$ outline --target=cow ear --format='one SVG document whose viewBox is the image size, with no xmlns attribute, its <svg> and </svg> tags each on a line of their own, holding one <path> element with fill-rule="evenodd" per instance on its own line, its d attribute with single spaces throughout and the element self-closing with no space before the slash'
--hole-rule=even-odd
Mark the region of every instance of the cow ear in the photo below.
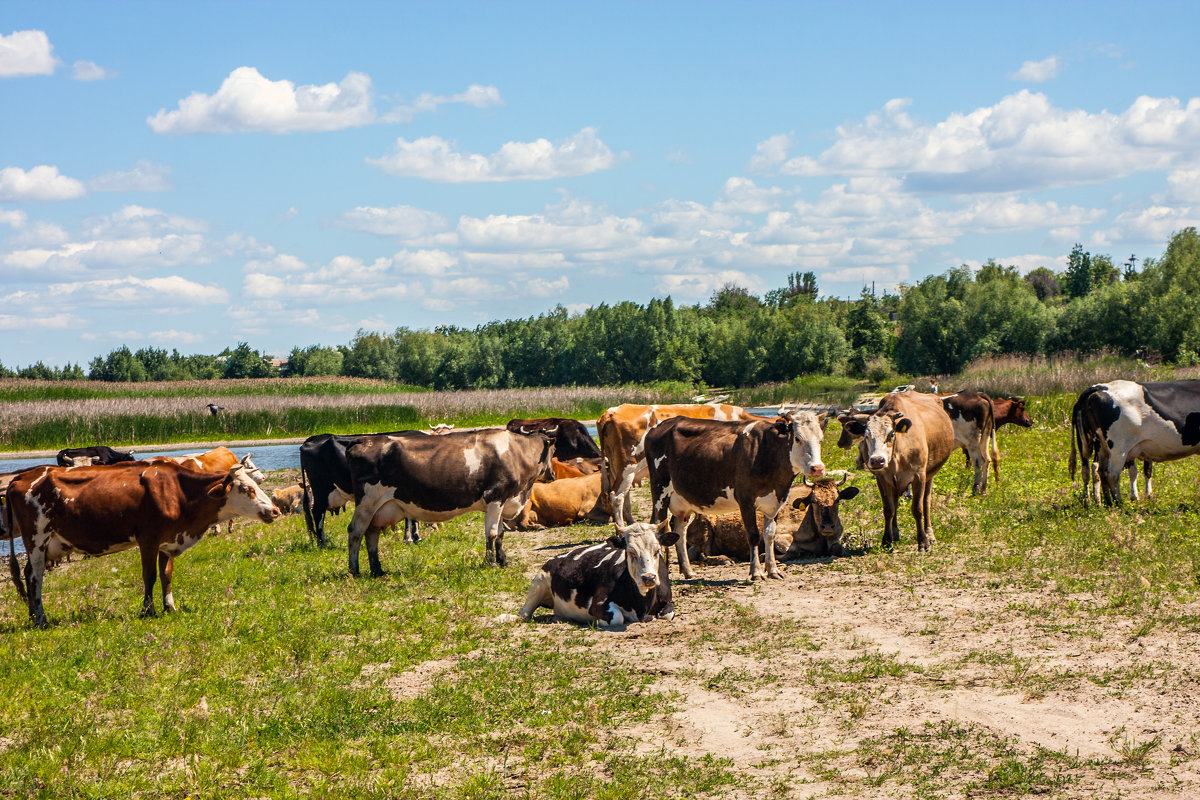
<svg viewBox="0 0 1200 800">
<path fill-rule="evenodd" d="M 790 426 L 790 421 L 781 415 L 774 422 L 774 427 L 777 432 L 783 435 L 788 433 Z"/>
<path fill-rule="evenodd" d="M 667 547 L 674 545 L 679 541 L 679 535 L 673 531 L 668 531 L 659 535 L 659 541 L 662 546 Z"/>
<path fill-rule="evenodd" d="M 866 435 L 866 425 L 862 422 L 856 419 L 852 419 L 844 423 L 845 429 L 853 435 L 858 436 Z"/>
<path fill-rule="evenodd" d="M 606 541 L 607 544 L 616 549 L 623 550 L 626 548 L 626 543 L 624 537 L 619 535 L 615 535 L 609 537 Z"/>
<path fill-rule="evenodd" d="M 844 489 L 839 492 L 839 500 L 849 500 L 858 495 L 860 491 L 859 487 L 852 486 Z"/>
<path fill-rule="evenodd" d="M 825 431 L 829 420 L 829 416 L 830 416 L 828 412 L 822 412 L 817 415 L 817 420 L 823 433 Z"/>
<path fill-rule="evenodd" d="M 905 417 L 901 417 L 895 421 L 894 425 L 896 432 L 904 433 L 911 429 L 912 425 L 911 419 Z"/>
<path fill-rule="evenodd" d="M 792 508 L 798 510 L 806 510 L 807 508 L 809 497 L 796 497 L 791 504 Z"/>
</svg>

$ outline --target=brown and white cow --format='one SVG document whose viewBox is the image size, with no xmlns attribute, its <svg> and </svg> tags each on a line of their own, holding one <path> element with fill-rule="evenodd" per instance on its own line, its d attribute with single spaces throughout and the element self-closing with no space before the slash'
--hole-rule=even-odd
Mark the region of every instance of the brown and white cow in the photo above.
<svg viewBox="0 0 1200 800">
<path fill-rule="evenodd" d="M 556 457 L 565 460 L 577 458 L 601 458 L 601 452 L 588 432 L 586 425 L 581 421 L 571 418 L 551 417 L 553 418 L 512 419 L 507 422 L 505 427 L 510 431 L 519 432 L 523 430 L 531 432 L 541 432 L 554 431 Z"/>
<path fill-rule="evenodd" d="M 250 516 L 269 523 L 281 514 L 239 463 L 224 473 L 196 472 L 172 463 L 133 462 L 102 466 L 70 468 L 40 467 L 20 473 L 6 489 L 7 520 L 12 534 L 21 536 L 29 558 L 23 582 L 14 558 L 10 556 L 10 570 L 19 594 L 28 600 L 30 617 L 40 627 L 47 624 L 41 599 L 45 564 L 75 550 L 95 557 L 136 547 L 140 550 L 144 587 L 143 614 L 154 615 L 153 589 L 157 575 L 161 577 L 164 611 L 176 610 L 171 586 L 174 558 L 200 541 L 210 526 L 236 516 Z"/>
<path fill-rule="evenodd" d="M 912 486 L 912 509 L 917 529 L 918 550 L 929 550 L 935 541 L 931 520 L 932 510 L 931 499 L 934 476 L 958 446 L 949 417 L 936 396 L 907 391 L 887 395 L 873 415 L 860 414 L 846 425 L 864 438 L 860 444 L 866 465 L 875 476 L 883 504 L 884 525 L 883 546 L 899 541 L 897 512 L 900 496 Z"/>
<path fill-rule="evenodd" d="M 647 405 L 624 404 L 607 409 L 597 420 L 597 430 L 603 455 L 604 493 L 614 492 L 618 495 L 623 522 L 632 522 L 632 505 L 629 495 L 631 487 L 639 484 L 647 476 L 646 463 L 634 455 L 634 451 L 649 429 L 667 419 L 679 416 L 700 419 L 725 420 L 759 420 L 764 418 L 751 414 L 742 407 L 724 404 L 681 404 Z M 636 470 L 622 483 L 630 466 L 636 466 Z"/>
<path fill-rule="evenodd" d="M 503 429 L 484 429 L 449 433 L 443 436 L 371 436 L 349 445 L 346 450 L 356 506 L 348 531 L 349 571 L 353 576 L 359 573 L 359 548 L 365 536 L 371 572 L 373 576 L 383 575 L 378 556 L 379 532 L 405 518 L 422 522 L 442 522 L 471 511 L 485 511 L 486 561 L 499 566 L 505 566 L 502 520 L 510 520 L 520 514 L 539 475 L 552 475 L 551 464 L 554 452 L 553 433 L 516 433 Z"/>
<path fill-rule="evenodd" d="M 1032 427 L 1034 423 L 1027 411 L 1024 397 L 992 397 L 994 416 L 994 427 L 989 443 L 989 455 L 995 480 L 998 484 L 1000 480 L 999 468 L 1000 454 L 997 444 L 997 432 L 1004 424 L 1012 424 L 1026 428 Z"/>
<path fill-rule="evenodd" d="M 228 448 L 224 446 L 219 446 L 211 450 L 179 456 L 158 456 L 143 460 L 150 462 L 170 461 L 192 470 L 202 472 L 226 472 L 234 466 L 239 464 L 246 470 L 246 474 L 257 483 L 261 484 L 264 479 L 264 475 L 251 460 L 253 454 L 249 453 L 240 459 Z"/>
<path fill-rule="evenodd" d="M 601 476 L 598 472 L 589 475 L 566 478 L 557 478 L 551 483 L 537 482 L 532 488 L 529 501 L 514 523 L 517 530 L 525 530 L 570 525 L 581 521 L 606 522 L 612 517 L 607 510 L 607 498 L 601 499 Z"/>
<path fill-rule="evenodd" d="M 816 477 L 825 473 L 820 451 L 827 415 L 803 411 L 794 414 L 785 413 L 772 422 L 758 420 L 737 422 L 673 417 L 648 430 L 634 456 L 644 456 L 648 468 L 653 504 L 653 522 L 673 518 L 673 530 L 680 535 L 676 547 L 684 578 L 693 578 L 687 551 L 687 528 L 696 514 L 712 515 L 740 511 L 751 551 L 750 580 L 763 578 L 758 553 L 766 552 L 766 577 L 781 578 L 774 552 L 775 519 L 789 493 L 792 482 L 799 473 Z M 756 513 L 761 512 L 766 522 L 760 535 Z"/>
<path fill-rule="evenodd" d="M 940 395 L 942 406 L 950 419 L 956 441 L 964 451 L 974 471 L 973 493 L 980 494 L 986 492 L 990 455 L 995 428 L 993 405 L 991 398 L 985 393 L 965 390 L 950 394 Z"/>
</svg>

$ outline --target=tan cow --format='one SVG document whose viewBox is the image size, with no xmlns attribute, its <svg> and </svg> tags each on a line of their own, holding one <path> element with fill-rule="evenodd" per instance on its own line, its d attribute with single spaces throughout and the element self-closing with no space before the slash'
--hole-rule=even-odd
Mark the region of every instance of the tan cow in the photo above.
<svg viewBox="0 0 1200 800">
<path fill-rule="evenodd" d="M 300 504 L 303 498 L 303 489 L 298 483 L 293 485 L 274 490 L 271 495 L 272 501 L 277 508 L 285 514 L 297 512 L 300 508 Z"/>
<path fill-rule="evenodd" d="M 530 501 L 516 521 L 516 530 L 528 530 L 543 527 L 559 527 L 587 520 L 605 522 L 610 520 L 611 516 L 606 509 L 607 502 L 601 500 L 601 475 L 597 472 L 589 475 L 557 479 L 550 483 L 535 483 L 531 492 Z"/>
<path fill-rule="evenodd" d="M 907 391 L 886 395 L 876 412 L 870 415 L 860 414 L 846 424 L 854 434 L 863 436 L 860 448 L 866 466 L 874 473 L 883 503 L 884 529 L 882 544 L 886 547 L 899 540 L 897 513 L 899 498 L 907 488 L 912 487 L 912 510 L 917 530 L 918 550 L 930 550 L 935 540 L 931 520 L 933 478 L 948 458 L 958 447 L 951 421 L 937 396 Z"/>
<path fill-rule="evenodd" d="M 634 450 L 648 430 L 666 419 L 679 416 L 701 419 L 730 420 L 766 420 L 766 418 L 751 414 L 742 407 L 724 404 L 682 404 L 648 405 L 624 404 L 607 409 L 597 420 L 597 431 L 603 458 L 603 493 L 607 496 L 611 490 L 618 495 L 625 523 L 632 523 L 632 504 L 629 494 L 631 487 L 640 484 L 647 475 L 646 463 L 634 456 Z M 626 475 L 630 467 L 635 468 Z"/>
</svg>

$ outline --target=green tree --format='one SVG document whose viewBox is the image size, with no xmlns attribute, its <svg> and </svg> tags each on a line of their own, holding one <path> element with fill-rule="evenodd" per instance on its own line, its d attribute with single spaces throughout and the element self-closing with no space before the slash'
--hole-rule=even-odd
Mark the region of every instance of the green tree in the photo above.
<svg viewBox="0 0 1200 800">
<path fill-rule="evenodd" d="M 270 357 L 250 347 L 248 343 L 241 342 L 231 351 L 225 350 L 226 360 L 222 377 L 227 379 L 272 377 L 278 373 L 272 365 Z"/>
</svg>

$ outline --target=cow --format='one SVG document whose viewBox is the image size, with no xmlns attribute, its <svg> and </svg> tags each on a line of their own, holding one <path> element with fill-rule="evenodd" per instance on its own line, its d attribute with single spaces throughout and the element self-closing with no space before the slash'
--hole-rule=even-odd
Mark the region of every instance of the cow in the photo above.
<svg viewBox="0 0 1200 800">
<path fill-rule="evenodd" d="M 995 481 L 1000 484 L 1000 474 L 999 470 L 1000 454 L 998 449 L 996 433 L 1000 427 L 1006 424 L 1013 424 L 1026 428 L 1033 427 L 1033 421 L 1026 410 L 1025 399 L 1021 397 L 993 397 L 994 423 L 993 431 L 989 443 L 989 455 Z"/>
<path fill-rule="evenodd" d="M 722 404 L 695 404 L 649 405 L 624 404 L 607 409 L 598 419 L 597 428 L 603 459 L 603 491 L 607 495 L 617 487 L 624 487 L 616 492 L 621 502 L 619 506 L 622 522 L 632 522 L 632 503 L 628 493 L 631 487 L 640 483 L 647 475 L 645 464 L 634 455 L 634 450 L 642 440 L 648 430 L 664 420 L 678 416 L 702 419 L 727 420 L 761 420 L 766 419 L 749 413 L 742 407 Z M 628 485 L 622 485 L 623 478 L 629 466 L 637 466 Z"/>
<path fill-rule="evenodd" d="M 454 432 L 441 436 L 399 436 L 383 435 L 366 437 L 346 448 L 356 507 L 348 529 L 349 572 L 359 575 L 359 547 L 365 537 L 372 576 L 383 575 L 378 555 L 379 532 L 404 518 L 425 522 L 443 522 L 470 511 L 485 510 L 485 558 L 488 563 L 502 568 L 508 563 L 503 548 L 503 521 L 515 518 L 527 504 L 533 484 L 540 475 L 553 475 L 551 464 L 555 447 L 553 430 L 523 433 L 498 428 Z"/>
<path fill-rule="evenodd" d="M 86 457 L 94 459 L 93 464 L 107 465 L 135 460 L 133 453 L 115 450 L 107 446 L 88 446 L 90 447 L 70 448 L 60 450 L 57 454 L 56 459 L 58 466 L 71 466 L 67 459 L 72 458 Z"/>
<path fill-rule="evenodd" d="M 271 497 L 273 503 L 284 514 L 294 513 L 299 509 L 304 493 L 302 487 L 298 484 L 294 484 L 289 486 L 277 489 L 272 492 Z"/>
<path fill-rule="evenodd" d="M 14 557 L 10 556 L 10 570 L 19 594 L 27 600 L 31 619 L 38 627 L 48 625 L 41 598 L 45 564 L 68 552 L 80 551 L 95 557 L 136 547 L 140 550 L 144 588 L 143 615 L 154 616 L 153 586 L 161 576 L 164 612 L 176 610 L 172 589 L 174 558 L 200 541 L 209 527 L 236 516 L 250 516 L 269 523 L 281 514 L 239 463 L 222 473 L 193 471 L 172 463 L 139 462 L 77 468 L 41 467 L 24 471 L 6 489 L 6 518 L 9 530 L 22 537 L 28 558 L 23 582 Z"/>
<path fill-rule="evenodd" d="M 601 500 L 601 475 L 597 472 L 590 475 L 556 479 L 551 483 L 537 482 L 532 488 L 529 501 L 514 523 L 517 530 L 526 530 L 569 525 L 583 521 L 607 522 L 611 517 Z"/>
<path fill-rule="evenodd" d="M 939 397 L 943 408 L 950 419 L 956 441 L 966 454 L 974 470 L 973 494 L 982 494 L 986 492 L 990 455 L 995 427 L 992 398 L 981 392 L 964 390 L 951 394 L 934 396 Z"/>
<path fill-rule="evenodd" d="M 899 498 L 907 488 L 912 487 L 912 511 L 916 523 L 918 551 L 930 550 L 935 540 L 931 521 L 933 477 L 958 446 L 950 419 L 936 396 L 908 391 L 886 395 L 873 415 L 860 414 L 847 424 L 855 435 L 863 435 L 860 447 L 866 466 L 875 476 L 882 500 L 884 521 L 883 546 L 888 547 L 899 540 L 897 513 Z"/>
<path fill-rule="evenodd" d="M 1135 461 L 1143 460 L 1147 474 L 1147 495 L 1152 491 L 1149 481 L 1153 463 L 1178 459 L 1200 452 L 1200 381 L 1190 380 L 1138 383 L 1124 379 L 1092 386 L 1082 392 L 1072 410 L 1072 445 L 1069 463 L 1070 476 L 1074 479 L 1078 449 L 1083 462 L 1083 471 L 1094 484 L 1093 469 L 1098 473 L 1100 494 L 1097 500 L 1109 504 L 1120 504 L 1120 472 L 1128 467 L 1135 476 Z"/>
<path fill-rule="evenodd" d="M 777 516 L 798 473 L 816 477 L 825 474 L 820 449 L 827 419 L 826 413 L 784 412 L 774 421 L 723 421 L 675 416 L 650 429 L 633 455 L 644 458 L 648 468 L 653 506 L 652 522 L 673 518 L 672 530 L 678 534 L 676 548 L 683 577 L 693 578 L 687 547 L 687 528 L 695 514 L 712 515 L 740 511 L 751 552 L 750 577 L 752 581 L 764 578 L 758 552 L 766 551 L 766 578 L 783 578 L 776 564 L 773 543 Z M 767 521 L 760 535 L 757 519 L 759 510 Z M 633 464 L 625 470 L 623 487 L 637 467 Z"/>
<path fill-rule="evenodd" d="M 69 456 L 62 460 L 67 462 L 61 466 L 71 467 L 92 466 L 97 464 L 99 460 L 95 457 L 85 456 L 79 456 L 75 457 Z"/>
<path fill-rule="evenodd" d="M 326 513 L 336 514 L 353 499 L 354 489 L 345 449 L 366 436 L 379 435 L 400 436 L 426 436 L 430 434 L 420 431 L 408 430 L 379 434 L 343 435 L 327 433 L 310 436 L 299 447 L 301 486 L 305 488 L 303 505 L 307 530 L 315 539 L 319 547 L 325 547 L 327 542 L 324 527 Z M 410 531 L 406 525 L 406 541 L 419 538 L 414 530 Z"/>
<path fill-rule="evenodd" d="M 674 614 L 670 582 L 664 548 L 676 542 L 677 534 L 664 530 L 667 524 L 634 523 L 625 527 L 619 521 L 615 523 L 616 534 L 602 543 L 579 548 L 549 559 L 533 578 L 521 616 L 529 620 L 539 607 L 552 608 L 555 616 L 579 624 L 616 627 L 657 618 L 672 619 Z"/>
<path fill-rule="evenodd" d="M 508 430 L 518 432 L 522 430 L 537 431 L 556 430 L 555 439 L 555 452 L 557 458 L 566 461 L 576 458 L 600 458 L 602 453 L 588 432 L 583 422 L 570 418 L 553 417 L 555 418 L 521 419 L 511 419 L 505 424 Z"/>
<path fill-rule="evenodd" d="M 774 544 L 776 558 L 782 560 L 813 556 L 840 556 L 844 554 L 842 539 L 844 531 L 839 512 L 839 502 L 852 499 L 860 493 L 857 487 L 840 488 L 850 476 L 845 472 L 839 482 L 834 474 L 810 483 L 804 477 L 804 484 L 792 487 L 777 517 Z M 750 556 L 745 529 L 738 513 L 712 517 L 699 516 L 688 528 L 690 559 L 704 563 L 721 562 L 724 556 L 747 561 Z"/>
<path fill-rule="evenodd" d="M 240 459 L 228 448 L 223 445 L 208 451 L 177 456 L 156 456 L 144 460 L 154 463 L 172 462 L 189 469 L 202 472 L 224 472 L 239 463 L 246 471 L 247 476 L 259 484 L 263 483 L 264 475 L 252 461 L 252 452 Z"/>
</svg>

